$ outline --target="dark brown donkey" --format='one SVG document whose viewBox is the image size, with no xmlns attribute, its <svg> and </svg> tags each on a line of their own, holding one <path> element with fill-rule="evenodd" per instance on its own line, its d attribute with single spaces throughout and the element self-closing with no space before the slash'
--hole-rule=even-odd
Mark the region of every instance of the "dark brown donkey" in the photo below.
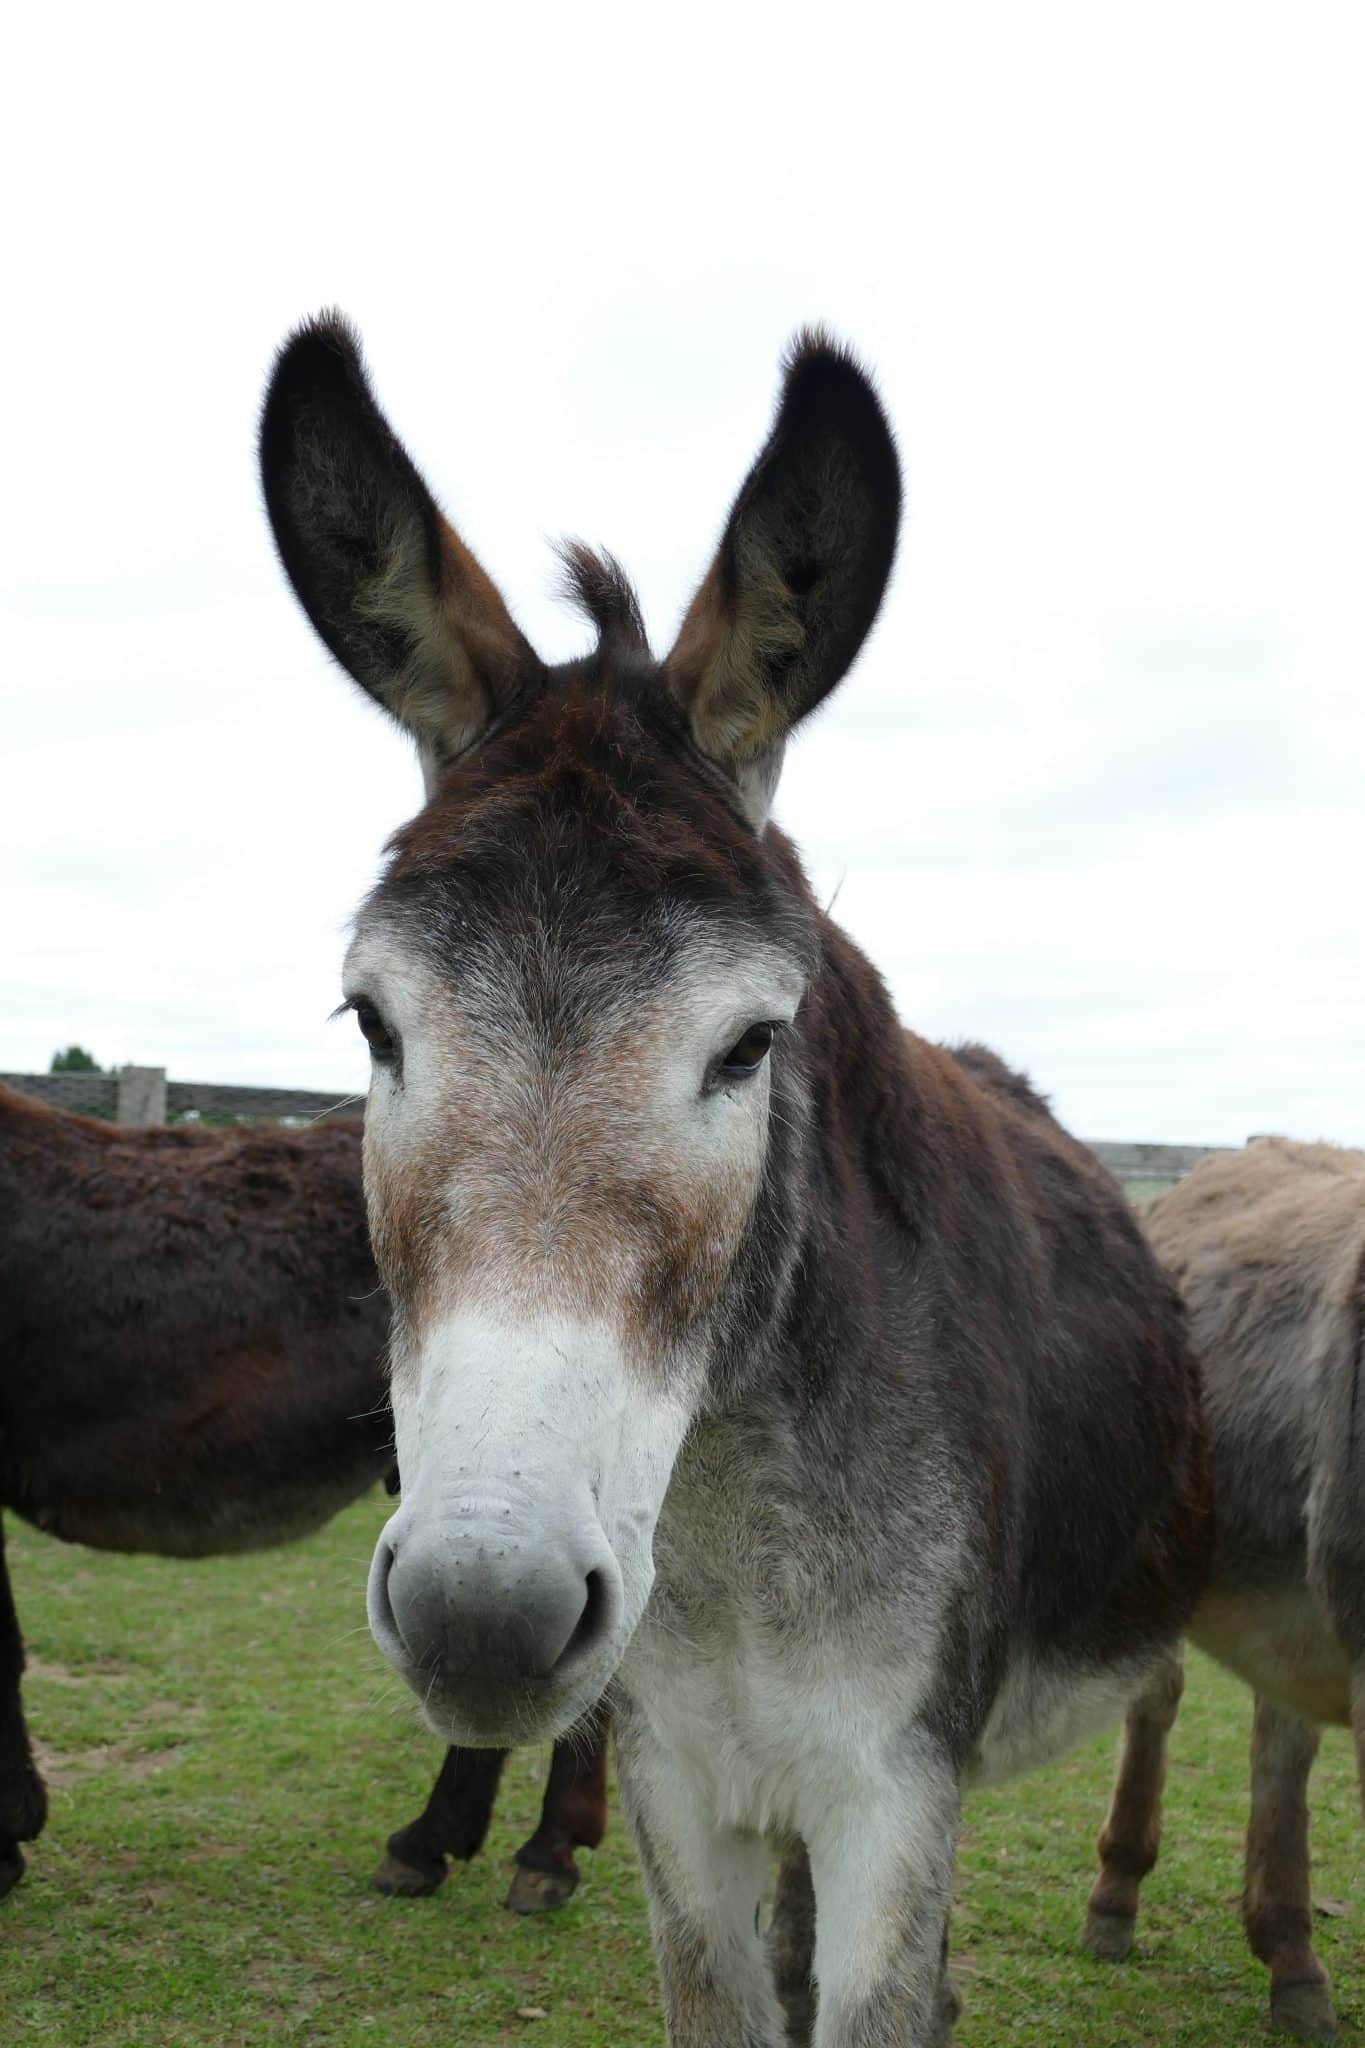
<svg viewBox="0 0 1365 2048">
<path fill-rule="evenodd" d="M 651 659 L 635 599 L 612 562 L 571 550 L 573 586 L 597 629 L 593 652 L 558 669 L 542 665 L 381 417 L 347 327 L 329 319 L 304 329 L 280 356 L 263 419 L 264 485 L 283 561 L 314 624 L 340 660 L 417 738 L 429 794 L 360 914 L 344 987 L 374 1057 L 364 1156 L 377 1255 L 395 1305 L 391 1387 L 405 1498 L 376 1548 L 370 1625 L 447 1740 L 500 1743 L 559 1733 L 608 1688 L 674 2048 L 766 2048 L 809 2038 L 816 1982 L 820 2048 L 922 2048 L 952 2026 L 942 1959 L 961 1784 L 1050 1757 L 1121 1705 L 1180 1634 L 1202 1581 L 1210 1524 L 1206 1444 L 1180 1310 L 1116 1184 L 994 1056 L 905 1038 L 877 973 L 815 902 L 791 844 L 767 819 L 787 734 L 839 682 L 873 621 L 892 562 L 900 502 L 897 455 L 869 381 L 841 349 L 814 335 L 796 346 L 772 436 L 736 500 L 716 558 L 664 663 Z M 759 1936 L 767 1843 L 783 1859 L 771 1950 Z"/>
<path fill-rule="evenodd" d="M 281 1543 L 317 1527 L 394 1466 L 383 1368 L 388 1312 L 369 1249 L 361 1185 L 359 1126 L 336 1122 L 310 1130 L 127 1129 L 55 1111 L 0 1085 L 0 1502 L 52 1535 L 101 1548 L 191 1557 Z M 482 1843 L 503 1757 L 452 1749 L 420 1819 L 393 1835 L 376 1881 L 385 1891 L 431 1891 L 442 1880 L 446 1856 L 469 1857 Z M 510 1903 L 523 1912 L 562 1901 L 575 1883 L 574 1845 L 596 1845 L 605 1822 L 601 1737 L 557 1750 L 540 1828 L 520 1852 Z M 39 1835 L 47 1805 L 21 1713 L 22 1648 L 0 1535 L 0 1895 L 15 1883 L 25 1867 L 19 1844 Z"/>
<path fill-rule="evenodd" d="M 1219 1506 L 1217 1551 L 1210 1585 L 1190 1627 L 1191 1638 L 1250 1685 L 1255 1693 L 1243 1919 L 1252 1951 L 1269 1967 L 1271 2025 L 1304 2038 L 1332 2039 L 1338 2030 L 1327 1975 L 1313 1951 L 1306 1786 L 1323 1725 L 1352 1726 L 1363 1792 L 1365 1788 L 1365 1152 L 1265 1138 L 1239 1153 L 1210 1157 L 1145 1213 L 1151 1242 L 1183 1290 L 1203 1367 Z M 1132 1943 L 1140 1880 L 1157 1860 L 1166 1741 L 1182 1695 L 1180 1664 L 1173 1660 L 1129 1710 L 1115 1798 L 1101 1838 L 1102 1871 L 1090 1901 L 1086 1944 L 1105 1959 L 1120 1960 Z"/>
</svg>

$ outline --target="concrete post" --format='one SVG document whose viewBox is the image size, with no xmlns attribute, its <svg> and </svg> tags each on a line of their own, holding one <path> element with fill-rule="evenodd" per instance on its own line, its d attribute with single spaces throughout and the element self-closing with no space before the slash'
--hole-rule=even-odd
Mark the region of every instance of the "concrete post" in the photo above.
<svg viewBox="0 0 1365 2048">
<path fill-rule="evenodd" d="M 117 1070 L 116 1120 L 120 1125 L 135 1126 L 161 1125 L 166 1122 L 167 1077 L 165 1068 L 126 1065 Z"/>
</svg>

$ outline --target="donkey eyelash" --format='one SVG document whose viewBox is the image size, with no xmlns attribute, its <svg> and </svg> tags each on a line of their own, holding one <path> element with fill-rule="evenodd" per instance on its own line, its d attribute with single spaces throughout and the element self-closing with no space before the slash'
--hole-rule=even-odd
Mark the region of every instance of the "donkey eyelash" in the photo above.
<svg viewBox="0 0 1365 2048">
<path fill-rule="evenodd" d="M 396 1071 L 401 1067 L 402 1046 L 400 1036 L 388 1026 L 380 1009 L 367 995 L 359 993 L 342 1002 L 331 1014 L 328 1021 L 334 1021 L 349 1011 L 355 1015 L 372 1057 L 377 1063 Z"/>
</svg>

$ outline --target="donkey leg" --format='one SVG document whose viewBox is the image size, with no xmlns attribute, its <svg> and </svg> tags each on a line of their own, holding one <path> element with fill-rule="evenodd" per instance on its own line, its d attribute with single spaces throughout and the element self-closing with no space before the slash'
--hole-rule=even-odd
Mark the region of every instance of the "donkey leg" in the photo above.
<svg viewBox="0 0 1365 2048">
<path fill-rule="evenodd" d="M 937 2023 L 938 2032 L 932 2037 L 933 2048 L 952 2048 L 955 2026 L 962 2013 L 962 2000 L 949 1972 L 949 1931 L 946 1921 L 943 1936 Z"/>
<path fill-rule="evenodd" d="M 803 1847 L 787 1851 L 780 1862 L 772 1922 L 768 1933 L 768 1949 L 778 1995 L 786 2018 L 788 2048 L 811 2048 L 818 1997 L 814 1977 L 815 1902 L 808 1855 Z M 931 2036 L 932 2048 L 951 2048 L 955 2026 L 963 2006 L 948 1969 L 948 1931 L 945 1923 L 935 2033 Z"/>
<path fill-rule="evenodd" d="M 1365 1818 L 1365 1657 L 1353 1669 L 1351 1685 L 1351 1721 L 1356 1757 L 1358 1780 L 1362 1806 L 1362 1817 Z"/>
<path fill-rule="evenodd" d="M 788 1850 L 780 1864 L 768 1948 L 778 1996 L 786 2018 L 788 2048 L 811 2048 L 817 2003 L 814 1969 L 815 1901 L 808 1856 L 803 1847 Z M 945 1923 L 935 2033 L 931 2036 L 932 2048 L 951 2048 L 954 2030 L 962 2009 L 961 1999 L 948 1971 L 948 1931 Z"/>
<path fill-rule="evenodd" d="M 468 1861 L 479 1851 L 485 1837 L 507 1751 L 474 1749 L 449 1748 L 424 1810 L 415 1821 L 389 1836 L 385 1855 L 372 1880 L 375 1889 L 388 1895 L 421 1896 L 435 1892 L 446 1877 L 446 1855 Z"/>
<path fill-rule="evenodd" d="M 627 1708 L 616 1719 L 619 1791 L 636 1849 L 649 1908 L 653 1948 L 660 1979 L 668 2048 L 786 2048 L 786 2030 L 758 1924 L 767 1866 L 766 1846 L 759 1834 L 711 1823 L 701 1793 L 678 1763 Z"/>
<path fill-rule="evenodd" d="M 816 1992 L 814 1978 L 815 1901 L 807 1851 L 800 1845 L 786 1850 L 780 1861 L 772 1919 L 767 1938 L 768 1955 L 780 2004 L 785 2015 L 787 2048 L 810 2048 L 816 2016 Z"/>
<path fill-rule="evenodd" d="M 1272 2027 L 1307 2039 L 1332 2040 L 1338 2031 L 1327 1974 L 1312 1949 L 1307 1783 L 1320 1740 L 1320 1730 L 1256 1696 L 1251 1753 L 1251 1810 L 1247 1841 L 1243 1920 L 1249 1946 L 1271 1972 L 1270 2013 Z"/>
<path fill-rule="evenodd" d="M 1101 1871 L 1089 1898 L 1081 1944 L 1098 1959 L 1117 1963 L 1127 1956 L 1133 1940 L 1142 1878 L 1154 1867 L 1159 1851 L 1167 1741 L 1178 1712 L 1185 1679 L 1179 1650 L 1157 1667 L 1129 1707 L 1122 1734 L 1119 1767 L 1109 1812 L 1098 1841 Z"/>
<path fill-rule="evenodd" d="M 570 1898 L 581 1876 L 573 1852 L 578 1847 L 597 1848 L 605 1832 L 607 1819 L 606 1779 L 609 1718 L 593 1712 L 554 1746 L 544 1801 L 536 1833 L 516 1852 L 516 1871 L 505 1903 L 512 1912 L 528 1914 L 560 1907 Z"/>
<path fill-rule="evenodd" d="M 815 1978 L 820 1989 L 814 2048 L 938 2048 L 950 2039 L 958 2005 L 945 1974 L 946 1938 L 959 1811 L 958 1774 L 930 1732 L 921 1729 L 913 1758 L 908 1757 L 895 1781 L 850 1787 L 848 1800 L 828 1830 L 812 1835 L 809 1846 L 816 1905 Z"/>
<path fill-rule="evenodd" d="M 43 1828 L 47 1811 L 46 1791 L 32 1756 L 21 1700 L 21 1678 L 24 1667 L 24 1652 L 4 1554 L 3 1520 L 0 1516 L 0 1898 L 16 1885 L 26 1864 L 19 1843 L 35 1839 Z"/>
</svg>

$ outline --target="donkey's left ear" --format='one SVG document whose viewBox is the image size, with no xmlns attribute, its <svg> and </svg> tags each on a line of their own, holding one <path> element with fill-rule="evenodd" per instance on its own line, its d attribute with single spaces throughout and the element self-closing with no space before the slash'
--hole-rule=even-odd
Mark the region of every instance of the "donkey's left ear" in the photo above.
<svg viewBox="0 0 1365 2048">
<path fill-rule="evenodd" d="M 357 337 L 340 315 L 326 313 L 300 329 L 279 352 L 261 416 L 260 453 L 264 498 L 283 565 L 311 622 L 340 664 L 416 738 L 430 792 L 444 765 L 471 746 L 498 712 L 541 668 L 488 575 L 441 514 L 418 471 L 381 412 L 368 383 Z"/>
<path fill-rule="evenodd" d="M 851 355 L 818 330 L 799 335 L 787 360 L 785 381 L 773 430 L 734 503 L 715 559 L 683 622 L 677 643 L 664 664 L 668 680 L 690 710 L 696 742 L 735 780 L 745 813 L 761 831 L 772 799 L 787 733 L 836 686 L 855 658 L 878 611 L 894 559 L 901 504 L 900 470 L 892 434 L 871 382 Z"/>
</svg>

